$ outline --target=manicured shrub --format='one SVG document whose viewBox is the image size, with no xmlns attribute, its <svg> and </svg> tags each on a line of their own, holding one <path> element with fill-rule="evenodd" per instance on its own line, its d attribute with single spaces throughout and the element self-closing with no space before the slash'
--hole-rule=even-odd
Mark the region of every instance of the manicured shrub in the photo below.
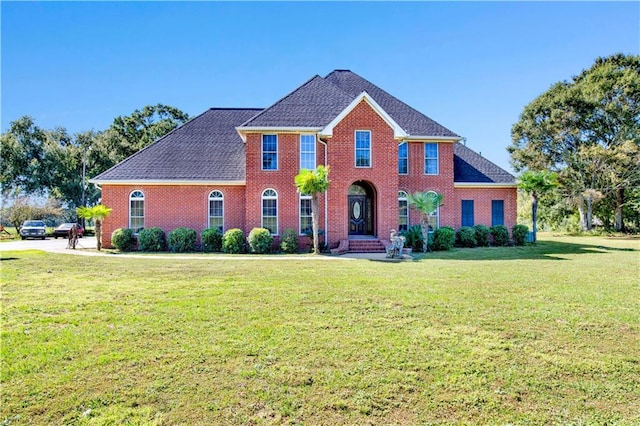
<svg viewBox="0 0 640 426">
<path fill-rule="evenodd" d="M 116 249 L 123 252 L 127 252 L 135 250 L 137 242 L 136 238 L 132 230 L 127 228 L 119 228 L 114 230 L 111 236 L 111 242 Z"/>
<path fill-rule="evenodd" d="M 217 228 L 208 228 L 202 231 L 201 235 L 201 239 L 202 247 L 204 252 L 220 252 L 222 249 L 222 243 L 223 235 L 221 231 Z"/>
<path fill-rule="evenodd" d="M 416 225 L 409 227 L 406 231 L 402 231 L 400 234 L 405 237 L 405 247 L 410 248 L 415 252 L 422 252 L 423 248 L 423 242 L 422 229 L 420 225 Z"/>
<path fill-rule="evenodd" d="M 226 253 L 236 254 L 244 252 L 245 240 L 243 231 L 237 228 L 233 228 L 226 231 L 223 236 L 222 245 L 222 251 Z"/>
<path fill-rule="evenodd" d="M 293 229 L 289 228 L 284 231 L 281 239 L 280 246 L 281 250 L 285 253 L 297 253 L 299 249 L 299 245 L 297 232 Z"/>
<path fill-rule="evenodd" d="M 171 231 L 168 236 L 168 246 L 170 251 L 179 253 L 190 252 L 195 251 L 196 247 L 197 236 L 197 232 L 192 229 L 183 227 L 179 227 Z"/>
<path fill-rule="evenodd" d="M 472 248 L 477 246 L 477 242 L 475 228 L 467 226 L 462 226 L 464 227 L 459 228 L 456 234 L 456 241 L 459 246 L 464 247 Z"/>
<path fill-rule="evenodd" d="M 484 247 L 489 246 L 490 241 L 489 240 L 490 232 L 490 228 L 485 225 L 479 224 L 474 226 L 475 236 L 478 247 Z"/>
<path fill-rule="evenodd" d="M 512 235 L 513 241 L 516 246 L 522 246 L 525 244 L 526 238 L 529 232 L 528 226 L 524 225 L 517 224 L 512 227 Z"/>
<path fill-rule="evenodd" d="M 139 249 L 143 251 L 154 252 L 166 251 L 167 249 L 166 236 L 164 231 L 160 228 L 156 227 L 150 228 L 145 228 L 139 231 L 138 236 L 138 243 Z"/>
<path fill-rule="evenodd" d="M 435 230 L 433 239 L 433 243 L 431 246 L 432 250 L 437 251 L 446 251 L 450 250 L 454 247 L 456 234 L 454 229 L 450 227 L 442 227 Z"/>
<path fill-rule="evenodd" d="M 248 238 L 248 242 L 252 253 L 261 254 L 269 253 L 273 244 L 273 238 L 269 230 L 264 228 L 253 228 L 250 232 Z"/>
<path fill-rule="evenodd" d="M 503 246 L 508 245 L 509 241 L 509 235 L 508 228 L 503 225 L 495 225 L 490 228 L 490 232 L 493 242 L 493 246 Z"/>
</svg>

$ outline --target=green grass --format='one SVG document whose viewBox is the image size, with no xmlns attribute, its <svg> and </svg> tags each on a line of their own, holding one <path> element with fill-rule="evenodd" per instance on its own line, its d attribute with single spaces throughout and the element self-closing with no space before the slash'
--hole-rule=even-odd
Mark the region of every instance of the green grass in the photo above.
<svg viewBox="0 0 640 426">
<path fill-rule="evenodd" d="M 2 355 L 0 421 L 6 424 L 432 424 L 640 424 L 640 240 L 548 237 L 536 246 L 516 248 L 465 249 L 447 253 L 433 253 L 413 262 L 391 263 L 362 260 L 288 260 L 172 259 L 96 257 L 48 254 L 36 251 L 2 252 Z"/>
</svg>

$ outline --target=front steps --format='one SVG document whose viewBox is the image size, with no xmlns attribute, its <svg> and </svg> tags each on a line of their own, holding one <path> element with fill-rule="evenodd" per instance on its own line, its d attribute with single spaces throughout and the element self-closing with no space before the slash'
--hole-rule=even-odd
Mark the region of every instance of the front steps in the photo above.
<svg viewBox="0 0 640 426">
<path fill-rule="evenodd" d="M 385 246 L 380 240 L 376 239 L 349 239 L 348 242 L 348 248 L 347 252 L 352 253 L 385 253 Z"/>
</svg>

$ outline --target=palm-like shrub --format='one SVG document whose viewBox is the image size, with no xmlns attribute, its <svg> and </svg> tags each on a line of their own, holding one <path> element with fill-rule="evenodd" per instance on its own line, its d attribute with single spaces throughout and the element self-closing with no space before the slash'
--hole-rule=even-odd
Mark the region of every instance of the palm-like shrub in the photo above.
<svg viewBox="0 0 640 426">
<path fill-rule="evenodd" d="M 202 231 L 201 235 L 201 239 L 202 247 L 204 252 L 220 252 L 222 249 L 222 241 L 223 235 L 220 230 L 216 227 L 217 228 L 208 228 Z"/>
<path fill-rule="evenodd" d="M 459 228 L 457 232 L 456 239 L 457 242 L 460 246 L 472 248 L 478 246 L 477 242 L 475 229 L 472 227 L 464 226 Z"/>
<path fill-rule="evenodd" d="M 226 231 L 223 236 L 222 245 L 222 251 L 226 253 L 236 254 L 240 253 L 244 251 L 245 239 L 244 234 L 242 230 L 237 228 L 233 228 Z"/>
<path fill-rule="evenodd" d="M 424 246 L 423 240 L 422 229 L 421 225 L 416 225 L 409 227 L 406 231 L 402 231 L 401 235 L 405 237 L 405 246 L 412 249 L 412 251 L 417 252 L 422 251 Z"/>
<path fill-rule="evenodd" d="M 111 236 L 111 242 L 114 247 L 120 251 L 127 252 L 135 250 L 137 242 L 134 234 L 132 230 L 128 228 L 119 228 L 114 230 Z"/>
<path fill-rule="evenodd" d="M 138 242 L 140 250 L 150 252 L 158 252 L 167 250 L 166 236 L 164 231 L 160 228 L 156 227 L 152 227 L 150 228 L 145 228 L 139 231 L 138 236 Z"/>
<path fill-rule="evenodd" d="M 261 254 L 269 253 L 273 244 L 273 238 L 269 230 L 264 228 L 255 228 L 250 231 L 248 238 L 248 242 L 252 253 Z"/>
<path fill-rule="evenodd" d="M 299 249 L 299 245 L 297 232 L 294 229 L 288 228 L 283 233 L 280 245 L 281 250 L 285 253 L 291 253 L 289 254 L 297 253 Z"/>
<path fill-rule="evenodd" d="M 475 235 L 476 241 L 478 246 L 483 247 L 489 246 L 490 241 L 489 240 L 490 232 L 490 228 L 485 225 L 479 224 L 474 226 Z"/>
<path fill-rule="evenodd" d="M 196 247 L 197 234 L 195 230 L 183 227 L 179 227 L 171 231 L 168 236 L 168 244 L 170 252 L 176 252 L 180 253 L 189 252 L 195 251 Z"/>
</svg>

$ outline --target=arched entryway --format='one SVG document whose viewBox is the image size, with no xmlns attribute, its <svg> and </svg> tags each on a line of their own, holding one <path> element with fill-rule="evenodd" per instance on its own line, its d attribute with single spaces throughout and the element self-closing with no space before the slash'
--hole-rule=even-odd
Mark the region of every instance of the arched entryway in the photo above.
<svg viewBox="0 0 640 426">
<path fill-rule="evenodd" d="M 375 234 L 375 191 L 372 185 L 365 181 L 355 181 L 349 188 L 348 196 L 349 218 L 349 236 L 363 236 Z"/>
</svg>

